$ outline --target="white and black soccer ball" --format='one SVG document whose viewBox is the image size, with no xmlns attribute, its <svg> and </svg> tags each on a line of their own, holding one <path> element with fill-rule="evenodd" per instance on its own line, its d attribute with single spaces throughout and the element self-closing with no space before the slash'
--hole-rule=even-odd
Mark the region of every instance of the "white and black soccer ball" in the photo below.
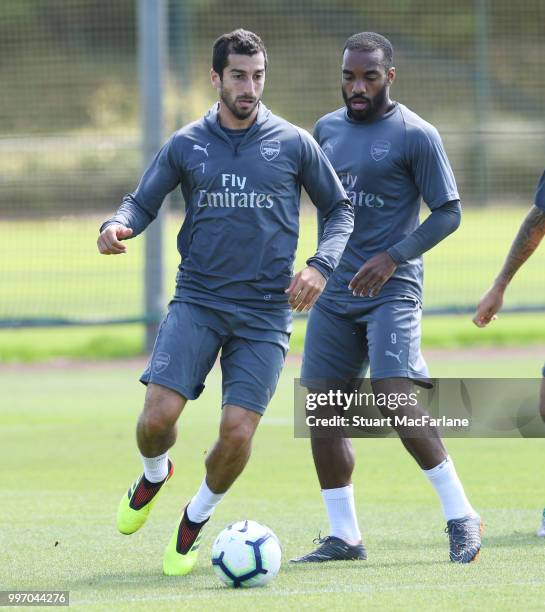
<svg viewBox="0 0 545 612">
<path fill-rule="evenodd" d="M 212 564 L 216 574 L 227 585 L 234 588 L 263 586 L 270 582 L 278 573 L 281 562 L 281 549 L 279 541 L 275 534 L 267 527 L 251 520 L 243 520 L 227 526 L 217 537 L 212 547 Z"/>
</svg>

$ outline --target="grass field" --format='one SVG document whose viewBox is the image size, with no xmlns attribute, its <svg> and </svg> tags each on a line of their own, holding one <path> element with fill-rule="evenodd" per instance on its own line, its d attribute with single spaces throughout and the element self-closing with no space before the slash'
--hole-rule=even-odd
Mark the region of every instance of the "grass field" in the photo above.
<svg viewBox="0 0 545 612">
<path fill-rule="evenodd" d="M 37 328 L 0 330 L 0 363 L 13 362 L 35 362 L 61 358 L 93 359 L 98 360 L 141 355 L 144 350 L 144 327 L 139 324 L 105 326 Z M 424 349 L 437 348 L 451 349 L 482 346 L 497 347 L 545 345 L 544 314 L 501 314 L 500 319 L 484 330 L 476 328 L 472 323 L 469 315 L 424 317 L 422 342 Z M 292 353 L 302 353 L 306 323 L 306 319 L 297 319 L 294 323 L 290 344 Z"/>
<path fill-rule="evenodd" d="M 442 516 L 435 495 L 397 440 L 357 440 L 359 463 L 355 477 L 357 506 L 370 559 L 364 563 L 346 563 L 315 567 L 291 567 L 286 560 L 311 548 L 313 538 L 328 528 L 311 462 L 307 440 L 293 439 L 291 383 L 299 368 L 293 363 L 285 369 L 277 393 L 257 433 L 251 464 L 214 513 L 202 546 L 201 560 L 193 574 L 184 578 L 163 578 L 160 559 L 180 507 L 192 495 L 201 480 L 203 456 L 216 435 L 221 382 L 215 369 L 201 398 L 188 406 L 180 424 L 180 439 L 172 453 L 178 469 L 146 526 L 130 538 L 116 533 L 114 520 L 118 499 L 141 468 L 134 447 L 134 425 L 144 394 L 136 379 L 142 364 L 118 362 L 99 365 L 1 366 L 0 459 L 3 467 L 0 491 L 2 502 L 0 589 L 70 589 L 72 608 L 87 610 L 354 610 L 363 608 L 393 610 L 538 609 L 544 606 L 543 556 L 545 543 L 534 536 L 545 499 L 541 466 L 542 440 L 447 440 L 470 499 L 487 523 L 480 562 L 462 567 L 449 563 Z M 223 588 L 213 573 L 208 558 L 213 538 L 227 523 L 248 517 L 271 526 L 283 544 L 284 562 L 278 578 L 266 589 L 234 591 Z M 489 358 L 434 353 L 431 367 L 436 376 L 535 376 L 540 357 L 519 352 Z"/>
<path fill-rule="evenodd" d="M 96 234 L 100 219 L 93 217 L 67 217 L 56 220 L 0 221 L 0 267 L 2 278 L 0 285 L 0 319 L 22 317 L 96 317 L 129 318 L 141 315 L 143 240 L 139 238 L 129 243 L 129 254 L 119 257 L 100 257 L 95 249 Z M 424 313 L 434 307 L 457 304 L 473 307 L 496 274 L 524 212 L 521 208 L 467 210 L 460 230 L 426 256 L 426 280 Z M 128 357 L 140 354 L 143 349 L 143 330 L 141 325 L 120 325 L 70 328 L 20 329 L 0 329 L 0 362 L 17 361 L 36 361 L 58 357 L 99 358 Z M 545 330 L 541 314 L 502 315 L 502 320 L 483 332 L 471 325 L 469 316 L 425 317 L 423 339 L 424 347 L 455 347 L 459 346 L 545 344 Z M 542 281 L 542 254 L 538 253 L 527 263 L 514 280 L 507 294 L 506 306 L 537 304 L 545 305 L 545 287 Z M 175 243 L 180 218 L 169 215 L 165 245 L 166 276 L 166 295 L 171 295 L 178 259 Z M 302 216 L 301 234 L 296 267 L 300 268 L 313 251 L 315 243 L 315 217 L 308 209 Z M 302 349 L 305 325 L 303 321 L 295 323 L 291 346 L 294 353 Z"/>
<path fill-rule="evenodd" d="M 142 269 L 144 240 L 140 237 L 130 242 L 128 255 L 115 257 L 102 257 L 97 254 L 95 243 L 101 219 L 94 217 L 63 217 L 55 220 L 0 221 L 0 268 L 2 279 L 0 286 L 0 319 L 18 317 L 127 318 L 142 315 Z M 453 305 L 473 306 L 496 275 L 525 212 L 522 208 L 503 207 L 482 209 L 466 209 L 460 229 L 425 256 L 425 308 Z M 545 305 L 545 288 L 542 281 L 543 257 L 539 253 L 527 263 L 514 280 L 507 297 L 506 305 L 524 304 Z M 181 220 L 179 214 L 167 216 L 165 243 L 165 301 L 173 293 L 175 274 L 179 259 L 176 249 L 176 236 Z M 310 209 L 304 209 L 296 268 L 301 268 L 308 257 L 314 252 L 316 240 L 315 216 Z"/>
<path fill-rule="evenodd" d="M 42 361 L 57 357 L 102 358 L 132 357 L 143 350 L 142 326 L 0 330 L 0 460 L 3 467 L 0 488 L 2 499 L 0 589 L 65 589 L 71 591 L 71 606 L 77 609 L 206 610 L 355 610 L 367 606 L 380 609 L 536 609 L 544 606 L 543 543 L 534 536 L 545 499 L 540 469 L 541 440 L 448 440 L 448 446 L 471 499 L 487 524 L 481 561 L 468 567 L 450 565 L 442 516 L 433 492 L 397 440 L 357 440 L 359 464 L 355 478 L 357 505 L 370 558 L 366 563 L 313 567 L 291 567 L 287 560 L 312 548 L 312 539 L 328 527 L 311 461 L 308 440 L 293 439 L 292 380 L 298 373 L 297 356 L 302 349 L 305 321 L 297 321 L 292 338 L 290 360 L 256 438 L 252 461 L 212 518 L 204 540 L 200 562 L 192 576 L 166 579 L 161 573 L 162 553 L 181 507 L 195 491 L 203 477 L 202 458 L 216 436 L 221 388 L 218 371 L 213 370 L 202 398 L 188 406 L 180 424 L 181 437 L 172 454 L 178 469 L 144 530 L 128 538 L 116 533 L 114 518 L 119 497 L 141 469 L 134 444 L 134 426 L 144 394 L 137 380 L 142 362 L 63 362 L 52 365 L 1 365 L 6 362 Z M 0 319 L 15 316 L 131 317 L 140 313 L 142 239 L 132 242 L 127 257 L 98 257 L 94 248 L 98 219 L 63 218 L 52 222 L 0 222 L 0 259 L 3 263 L 0 291 Z M 434 376 L 539 376 L 545 353 L 543 315 L 505 315 L 488 330 L 477 330 L 467 317 L 425 317 L 422 339 Z M 524 212 L 508 208 L 467 212 L 463 229 L 427 257 L 427 306 L 474 303 L 493 278 Z M 237 592 L 223 588 L 213 573 L 208 557 L 213 538 L 227 523 L 248 517 L 273 527 L 283 545 L 284 561 L 280 576 L 266 589 Z M 527 264 L 511 288 L 508 303 L 545 303 L 540 254 Z M 168 217 L 166 293 L 170 295 L 177 259 L 174 246 L 177 221 Z M 297 267 L 313 251 L 315 232 L 313 215 L 304 214 Z M 508 348 L 518 344 L 537 345 L 532 349 Z"/>
</svg>

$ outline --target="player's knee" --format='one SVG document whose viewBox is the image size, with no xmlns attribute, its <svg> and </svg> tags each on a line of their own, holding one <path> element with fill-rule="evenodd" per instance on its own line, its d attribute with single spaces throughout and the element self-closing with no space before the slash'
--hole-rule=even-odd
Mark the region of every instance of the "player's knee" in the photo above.
<svg viewBox="0 0 545 612">
<path fill-rule="evenodd" d="M 400 416 L 418 416 L 421 412 L 420 407 L 407 400 L 414 391 L 413 383 L 410 379 L 404 378 L 393 378 L 389 379 L 373 380 L 372 387 L 375 398 L 379 397 L 381 401 L 376 402 L 378 409 L 383 417 L 392 417 L 394 414 Z"/>
<path fill-rule="evenodd" d="M 150 436 L 161 435 L 172 428 L 175 424 L 182 410 L 185 403 L 185 399 L 174 391 L 158 385 L 149 385 L 147 391 L 144 409 L 139 420 L 139 428 L 141 428 Z"/>
<path fill-rule="evenodd" d="M 220 428 L 220 440 L 222 444 L 229 449 L 235 451 L 239 449 L 245 448 L 250 445 L 256 428 L 257 423 L 255 419 L 252 415 L 243 415 L 234 416 L 223 418 Z"/>
<path fill-rule="evenodd" d="M 164 435 L 167 431 L 171 429 L 175 423 L 166 415 L 159 411 L 147 410 L 141 414 L 138 424 L 139 429 L 148 437 L 152 438 Z"/>
<path fill-rule="evenodd" d="M 311 436 L 311 446 L 313 454 L 316 457 L 328 461 L 335 460 L 340 457 L 354 461 L 354 453 L 352 443 L 349 438 L 339 436 L 339 437 L 324 438 Z"/>
<path fill-rule="evenodd" d="M 251 442 L 253 435 L 253 430 L 246 425 L 242 424 L 241 425 L 235 426 L 222 427 L 220 433 L 220 437 L 222 444 L 231 450 L 235 451 L 239 449 L 247 447 Z"/>
</svg>

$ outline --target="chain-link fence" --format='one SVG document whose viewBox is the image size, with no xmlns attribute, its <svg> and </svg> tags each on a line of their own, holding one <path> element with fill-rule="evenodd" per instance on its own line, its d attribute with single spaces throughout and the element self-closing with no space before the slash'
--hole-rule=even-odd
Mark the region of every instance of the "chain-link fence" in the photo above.
<svg viewBox="0 0 545 612">
<path fill-rule="evenodd" d="M 215 94 L 209 83 L 211 47 L 217 35 L 240 26 L 256 31 L 265 41 L 270 59 L 264 102 L 276 113 L 310 130 L 319 116 L 340 106 L 340 52 L 345 39 L 355 31 L 372 30 L 386 35 L 394 44 L 397 78 L 391 94 L 439 128 L 455 171 L 467 217 L 458 233 L 428 257 L 426 303 L 429 308 L 469 307 L 492 279 L 532 197 L 535 184 L 545 164 L 545 36 L 545 2 L 532 0 L 517 4 L 504 0 L 385 0 L 369 2 L 312 0 L 170 0 L 167 4 L 168 59 L 165 98 L 165 134 L 198 117 L 213 103 Z M 129 257 L 98 258 L 93 247 L 99 220 L 116 208 L 123 194 L 135 187 L 141 168 L 137 57 L 137 13 L 135 0 L 2 0 L 0 10 L 0 321 L 143 319 L 141 243 L 132 242 Z M 545 306 L 545 289 L 538 260 L 524 268 L 510 295 L 511 305 Z M 179 195 L 172 198 L 174 216 L 167 225 L 167 287 L 172 288 L 176 259 L 174 235 L 183 213 Z"/>
</svg>

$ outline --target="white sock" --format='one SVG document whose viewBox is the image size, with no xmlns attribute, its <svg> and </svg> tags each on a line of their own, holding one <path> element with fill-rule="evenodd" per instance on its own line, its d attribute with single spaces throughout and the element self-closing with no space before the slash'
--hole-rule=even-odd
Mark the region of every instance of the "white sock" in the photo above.
<svg viewBox="0 0 545 612">
<path fill-rule="evenodd" d="M 353 484 L 344 487 L 329 489 L 324 489 L 321 491 L 326 507 L 330 525 L 330 535 L 337 537 L 352 545 L 361 543 L 361 534 L 358 525 L 355 509 Z"/>
<path fill-rule="evenodd" d="M 156 483 L 165 479 L 168 474 L 168 451 L 158 456 L 150 458 L 141 455 L 142 460 L 144 467 L 144 474 L 147 480 L 152 483 Z"/>
<path fill-rule="evenodd" d="M 225 495 L 225 493 L 216 494 L 211 491 L 208 486 L 205 479 L 204 479 L 197 493 L 192 499 L 186 509 L 187 515 L 190 521 L 197 523 L 200 523 L 210 517 L 217 505 Z"/>
<path fill-rule="evenodd" d="M 423 471 L 439 496 L 443 509 L 444 515 L 447 521 L 453 519 L 461 518 L 468 515 L 477 515 L 467 498 L 461 482 L 458 477 L 453 463 L 449 456 L 444 461 L 432 469 Z"/>
</svg>

